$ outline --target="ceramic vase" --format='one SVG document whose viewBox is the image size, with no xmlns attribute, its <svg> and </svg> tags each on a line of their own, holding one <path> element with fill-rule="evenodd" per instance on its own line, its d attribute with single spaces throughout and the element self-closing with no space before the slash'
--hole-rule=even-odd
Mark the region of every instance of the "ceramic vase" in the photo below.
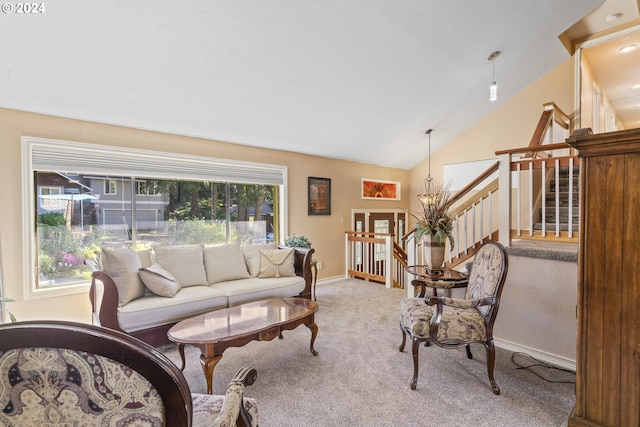
<svg viewBox="0 0 640 427">
<path fill-rule="evenodd" d="M 425 235 L 423 238 L 423 258 L 428 270 L 434 273 L 442 272 L 444 270 L 445 252 L 445 243 L 437 243 L 435 236 L 429 235 Z"/>
</svg>

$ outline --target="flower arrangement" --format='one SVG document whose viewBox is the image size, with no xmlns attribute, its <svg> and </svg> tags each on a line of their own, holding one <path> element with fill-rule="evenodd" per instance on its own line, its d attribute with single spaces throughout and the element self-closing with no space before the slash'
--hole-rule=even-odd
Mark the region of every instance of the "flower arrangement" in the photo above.
<svg viewBox="0 0 640 427">
<path fill-rule="evenodd" d="M 310 248 L 313 246 L 306 236 L 298 236 L 294 234 L 286 239 L 284 240 L 285 245 L 291 247 Z"/>
<path fill-rule="evenodd" d="M 453 220 L 448 216 L 448 211 L 452 204 L 452 198 L 449 192 L 449 186 L 428 180 L 426 184 L 426 191 L 424 196 L 428 196 L 426 201 L 420 198 L 421 211 L 418 213 L 410 212 L 415 219 L 415 238 L 419 240 L 428 235 L 433 236 L 438 244 L 444 244 L 448 238 L 452 249 L 455 242 L 452 232 L 453 226 Z"/>
</svg>

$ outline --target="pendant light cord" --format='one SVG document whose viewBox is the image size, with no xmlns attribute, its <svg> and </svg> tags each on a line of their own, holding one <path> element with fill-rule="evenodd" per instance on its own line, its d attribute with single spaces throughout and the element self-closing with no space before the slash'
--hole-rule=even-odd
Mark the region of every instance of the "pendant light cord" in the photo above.
<svg viewBox="0 0 640 427">
<path fill-rule="evenodd" d="M 428 136 L 428 176 L 427 181 L 431 181 L 431 179 L 432 179 L 430 174 L 431 168 L 431 154 L 430 156 L 431 148 L 431 142 L 430 144 L 431 137 L 431 133 L 433 129 L 429 129 L 425 132 Z"/>
</svg>

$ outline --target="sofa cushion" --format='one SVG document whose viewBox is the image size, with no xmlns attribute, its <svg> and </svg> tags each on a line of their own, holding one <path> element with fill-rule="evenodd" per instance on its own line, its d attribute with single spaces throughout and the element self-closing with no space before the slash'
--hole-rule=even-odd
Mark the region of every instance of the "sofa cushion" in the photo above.
<svg viewBox="0 0 640 427">
<path fill-rule="evenodd" d="M 118 320 L 121 328 L 127 332 L 131 332 L 172 323 L 227 306 L 227 296 L 221 291 L 208 286 L 191 286 L 180 290 L 172 299 L 150 294 L 135 300 L 125 306 L 118 309 Z"/>
<path fill-rule="evenodd" d="M 290 297 L 299 295 L 305 289 L 305 281 L 303 277 L 297 276 L 292 277 L 268 278 L 251 278 L 217 283 L 209 286 L 221 292 L 228 296 L 228 302 L 229 306 L 233 306 L 253 301 L 276 297 Z"/>
<path fill-rule="evenodd" d="M 135 251 L 138 256 L 143 267 L 147 267 L 151 265 L 155 262 L 155 257 L 154 253 L 152 249 L 145 249 L 143 250 L 137 250 Z M 109 266 L 107 257 L 104 254 L 104 249 L 113 250 L 124 249 L 122 248 L 103 247 L 100 251 L 95 252 L 96 256 L 96 260 L 100 270 L 107 272 L 109 271 Z"/>
<path fill-rule="evenodd" d="M 185 287 L 208 284 L 205 270 L 203 253 L 204 245 L 195 245 L 193 246 L 160 246 L 155 248 L 156 261 L 176 278 L 181 287 Z"/>
<path fill-rule="evenodd" d="M 204 262 L 208 283 L 212 284 L 224 281 L 249 278 L 249 273 L 239 243 L 228 244 L 208 247 L 204 247 Z"/>
<path fill-rule="evenodd" d="M 265 250 L 270 250 L 277 249 L 277 243 L 269 243 L 271 244 L 250 245 L 242 246 L 242 250 L 248 270 L 250 277 L 256 277 L 259 275 L 260 267 L 260 251 Z"/>
<path fill-rule="evenodd" d="M 103 270 L 111 276 L 118 290 L 119 306 L 123 306 L 145 294 L 145 287 L 138 274 L 138 270 L 143 267 L 149 267 L 143 265 L 140 254 L 129 248 L 103 248 L 101 252 L 100 261 Z M 150 259 L 147 253 L 151 251 L 146 251 L 142 254 L 142 258 L 146 261 Z"/>
<path fill-rule="evenodd" d="M 260 269 L 258 278 L 289 277 L 295 276 L 294 257 L 295 248 L 289 248 L 287 249 L 273 249 L 260 251 Z"/>
<path fill-rule="evenodd" d="M 180 290 L 180 286 L 175 277 L 158 263 L 155 263 L 149 267 L 140 269 L 138 273 L 144 285 L 156 295 L 167 297 L 174 297 L 176 293 Z"/>
</svg>

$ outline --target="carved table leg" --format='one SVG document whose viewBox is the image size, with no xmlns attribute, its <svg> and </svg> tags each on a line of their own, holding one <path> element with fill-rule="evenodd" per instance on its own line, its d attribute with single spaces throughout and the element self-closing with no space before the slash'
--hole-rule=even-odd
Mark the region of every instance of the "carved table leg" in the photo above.
<svg viewBox="0 0 640 427">
<path fill-rule="evenodd" d="M 201 364 L 203 369 L 207 384 L 207 394 L 212 394 L 212 380 L 213 374 L 215 367 L 222 357 L 222 355 L 215 356 L 211 357 L 208 357 L 203 354 L 200 356 Z"/>
<path fill-rule="evenodd" d="M 317 336 L 318 331 L 318 327 L 316 323 L 312 323 L 306 326 L 311 330 L 312 334 L 310 345 L 310 350 L 313 355 L 317 357 L 318 353 L 314 348 L 314 343 Z"/>
<path fill-rule="evenodd" d="M 184 347 L 185 349 L 185 344 L 180 343 L 179 345 L 178 343 L 178 349 L 181 359 L 181 364 L 182 362 L 180 369 L 183 372 L 186 366 L 185 353 Z"/>
</svg>

